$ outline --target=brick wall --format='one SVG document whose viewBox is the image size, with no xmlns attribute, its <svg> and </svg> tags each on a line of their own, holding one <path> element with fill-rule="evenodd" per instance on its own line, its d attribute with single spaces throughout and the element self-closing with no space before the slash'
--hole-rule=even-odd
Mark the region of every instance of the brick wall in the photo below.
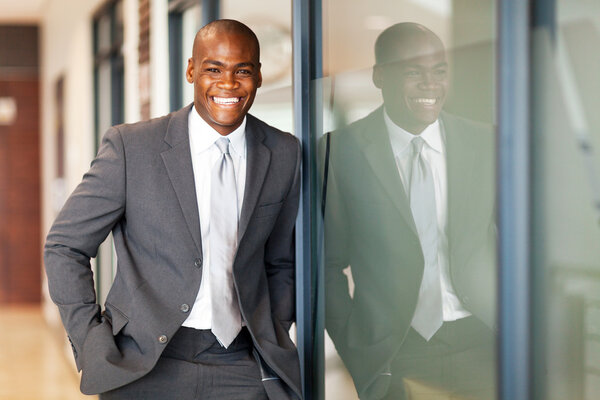
<svg viewBox="0 0 600 400">
<path fill-rule="evenodd" d="M 145 120 L 150 118 L 150 95 L 151 91 L 150 84 L 150 16 L 150 0 L 139 0 L 139 61 L 140 83 L 140 93 L 141 119 Z"/>
<path fill-rule="evenodd" d="M 34 26 L 0 26 L 0 98 L 11 99 L 16 103 L 16 116 L 13 121 L 0 123 L 0 304 L 5 303 L 39 302 L 41 297 L 41 262 L 40 197 L 39 98 L 38 61 L 38 29 Z"/>
</svg>

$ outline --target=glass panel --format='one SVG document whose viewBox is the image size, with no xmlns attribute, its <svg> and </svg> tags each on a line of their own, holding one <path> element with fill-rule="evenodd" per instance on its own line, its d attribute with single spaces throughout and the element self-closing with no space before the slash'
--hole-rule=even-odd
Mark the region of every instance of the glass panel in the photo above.
<svg viewBox="0 0 600 400">
<path fill-rule="evenodd" d="M 292 61 L 291 26 L 291 1 L 272 0 L 256 2 L 250 2 L 238 0 L 221 0 L 221 17 L 239 20 L 249 26 L 258 37 L 260 45 L 261 70 L 263 79 L 262 87 L 259 89 L 251 110 L 251 114 L 280 129 L 291 132 L 293 128 L 292 85 L 291 69 Z"/>
<path fill-rule="evenodd" d="M 549 24 L 551 29 L 540 27 L 534 31 L 533 41 L 534 113 L 534 139 L 533 148 L 535 158 L 533 204 L 536 217 L 534 225 L 534 249 L 536 273 L 541 278 L 535 301 L 538 310 L 535 328 L 545 340 L 537 356 L 536 365 L 545 365 L 538 382 L 544 382 L 535 389 L 546 399 L 600 399 L 600 157 L 596 149 L 600 148 L 600 115 L 597 111 L 600 105 L 600 78 L 597 72 L 600 68 L 600 3 L 586 0 L 559 0 L 539 10 L 551 18 Z"/>
<path fill-rule="evenodd" d="M 181 80 L 179 83 L 182 88 L 182 105 L 187 105 L 194 101 L 193 85 L 188 84 L 185 76 L 185 72 L 193 48 L 193 44 L 196 32 L 201 28 L 201 5 L 196 5 L 185 10 L 182 14 L 182 46 L 181 59 L 182 73 L 180 74 Z"/>
<path fill-rule="evenodd" d="M 325 325 L 325 399 L 496 399 L 496 265 L 494 89 L 495 1 L 441 0 L 371 1 L 323 0 L 324 78 L 315 83 L 323 103 L 319 166 L 321 177 L 327 167 L 323 262 Z M 329 152 L 326 143 L 324 132 L 331 132 Z M 410 141 L 421 137 L 422 148 Z"/>
</svg>

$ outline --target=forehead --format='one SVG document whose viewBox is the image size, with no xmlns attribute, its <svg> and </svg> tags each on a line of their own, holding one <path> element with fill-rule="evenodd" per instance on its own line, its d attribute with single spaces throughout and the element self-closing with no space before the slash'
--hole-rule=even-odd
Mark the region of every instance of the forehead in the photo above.
<svg viewBox="0 0 600 400">
<path fill-rule="evenodd" d="M 422 35 L 401 39 L 388 43 L 383 50 L 381 60 L 381 64 L 406 64 L 431 65 L 446 62 L 446 53 L 440 41 L 436 38 Z"/>
<path fill-rule="evenodd" d="M 230 59 L 235 59 L 239 61 L 250 62 L 258 62 L 258 49 L 254 41 L 249 36 L 240 33 L 226 32 L 212 32 L 205 35 L 201 35 L 197 40 L 195 49 L 196 57 L 201 60 L 206 59 L 215 59 L 219 60 Z"/>
</svg>

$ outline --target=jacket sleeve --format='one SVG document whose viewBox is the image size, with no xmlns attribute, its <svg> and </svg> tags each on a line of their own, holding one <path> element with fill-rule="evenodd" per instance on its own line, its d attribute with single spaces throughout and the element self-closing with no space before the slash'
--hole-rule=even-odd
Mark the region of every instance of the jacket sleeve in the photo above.
<svg viewBox="0 0 600 400">
<path fill-rule="evenodd" d="M 122 137 L 117 128 L 110 128 L 105 135 L 97 156 L 82 181 L 71 195 L 58 215 L 48 234 L 44 250 L 44 261 L 48 282 L 50 297 L 58 306 L 62 320 L 72 345 L 78 369 L 82 369 L 79 358 L 88 331 L 101 322 L 101 308 L 96 302 L 93 275 L 89 259 L 95 257 L 99 247 L 115 225 L 123 216 L 125 208 L 125 158 Z"/>
<path fill-rule="evenodd" d="M 325 319 L 327 331 L 339 352 L 343 353 L 345 349 L 348 319 L 352 309 L 352 299 L 349 292 L 348 277 L 343 271 L 350 265 L 348 244 L 349 240 L 348 235 L 351 228 L 347 225 L 346 207 L 340 193 L 336 176 L 334 148 L 331 148 L 328 172 L 326 203 L 324 217 L 324 251 L 325 267 L 324 271 L 325 281 Z"/>
<path fill-rule="evenodd" d="M 265 261 L 272 311 L 273 316 L 284 325 L 287 330 L 294 320 L 295 310 L 295 237 L 294 232 L 295 222 L 298 210 L 300 189 L 300 179 L 301 149 L 299 141 L 295 138 L 296 148 L 296 156 L 294 174 L 289 190 L 282 205 L 279 215 L 266 243 L 265 252 Z"/>
</svg>

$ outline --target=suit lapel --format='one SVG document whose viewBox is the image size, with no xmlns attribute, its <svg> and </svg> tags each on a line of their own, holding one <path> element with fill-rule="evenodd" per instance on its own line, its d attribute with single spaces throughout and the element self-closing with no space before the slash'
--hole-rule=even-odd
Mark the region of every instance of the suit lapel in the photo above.
<svg viewBox="0 0 600 400">
<path fill-rule="evenodd" d="M 383 122 L 382 107 L 379 110 L 375 111 L 372 119 L 372 123 L 368 123 L 368 131 L 362 131 L 362 138 L 364 141 L 364 153 L 368 163 L 374 174 L 382 185 L 384 190 L 407 223 L 416 235 L 416 228 L 410 208 L 410 204 L 402 183 L 393 154 L 385 125 Z"/>
<path fill-rule="evenodd" d="M 171 148 L 161 153 L 161 155 L 184 216 L 187 226 L 199 252 L 202 252 L 200 223 L 191 155 L 189 139 L 188 122 L 188 115 L 191 107 L 185 107 L 174 114 L 170 120 L 164 140 Z"/>
<path fill-rule="evenodd" d="M 257 125 L 254 119 L 251 115 L 247 115 L 246 135 L 247 149 L 247 155 L 246 178 L 243 203 L 240 218 L 238 234 L 238 242 L 243 237 L 255 208 L 267 173 L 270 162 L 271 152 L 263 143 L 264 137 L 264 133 Z"/>
</svg>

